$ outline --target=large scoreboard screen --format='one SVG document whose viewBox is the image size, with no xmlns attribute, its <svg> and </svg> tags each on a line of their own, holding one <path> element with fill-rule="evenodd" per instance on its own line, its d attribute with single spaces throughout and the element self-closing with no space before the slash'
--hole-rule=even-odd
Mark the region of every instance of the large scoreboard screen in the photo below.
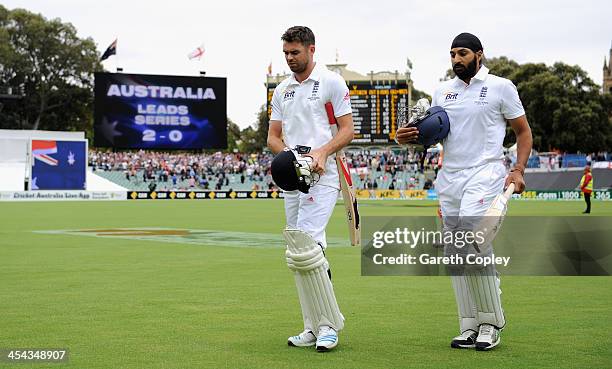
<svg viewBox="0 0 612 369">
<path fill-rule="evenodd" d="M 349 86 L 355 131 L 353 143 L 375 144 L 380 143 L 394 143 L 395 134 L 397 129 L 397 113 L 399 107 L 405 108 L 408 103 L 408 90 L 406 85 L 374 85 L 369 84 L 353 84 Z"/>
<path fill-rule="evenodd" d="M 359 81 L 361 82 L 351 82 L 348 86 L 351 99 L 353 121 L 355 130 L 353 144 L 395 144 L 394 140 L 397 127 L 397 116 L 398 108 L 406 108 L 408 104 L 408 89 L 406 83 L 390 84 L 375 84 Z M 268 99 L 268 114 L 271 115 L 271 101 L 275 86 L 269 85 L 267 97 Z"/>
<path fill-rule="evenodd" d="M 112 73 L 95 73 L 94 102 L 94 146 L 102 147 L 150 149 L 178 149 L 183 150 L 194 149 L 227 148 L 226 78 Z"/>
</svg>

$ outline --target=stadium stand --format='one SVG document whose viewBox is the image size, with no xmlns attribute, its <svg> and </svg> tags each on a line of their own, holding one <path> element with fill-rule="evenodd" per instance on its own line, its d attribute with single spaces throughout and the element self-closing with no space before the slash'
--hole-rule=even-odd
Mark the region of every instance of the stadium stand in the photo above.
<svg viewBox="0 0 612 369">
<path fill-rule="evenodd" d="M 528 190 L 573 190 L 577 188 L 583 173 L 582 168 L 576 168 L 573 170 L 560 170 L 554 171 L 532 172 L 528 171 L 524 174 Z M 612 170 L 608 169 L 596 169 L 592 170 L 594 181 L 594 189 L 607 189 L 612 188 Z"/>
<path fill-rule="evenodd" d="M 145 191 L 154 188 L 158 190 L 267 190 L 276 188 L 270 174 L 269 165 L 273 157 L 270 153 L 247 154 L 218 152 L 213 154 L 171 153 L 143 151 L 131 152 L 110 152 L 90 150 L 89 163 L 97 175 L 127 189 Z M 438 153 L 428 153 L 425 159 L 425 170 L 421 172 L 419 167 L 422 154 L 404 150 L 381 150 L 377 151 L 359 150 L 351 150 L 347 154 L 353 180 L 357 189 L 378 189 L 417 190 L 431 188 L 437 172 Z M 539 190 L 572 190 L 576 188 L 582 174 L 582 167 L 570 167 L 576 163 L 586 163 L 589 156 L 580 154 L 554 156 L 569 165 L 569 169 L 563 164 L 559 169 L 557 161 L 549 161 L 550 155 L 532 156 L 529 161 L 534 164 L 525 175 L 528 189 Z M 606 189 L 612 187 L 612 170 L 595 168 L 593 171 L 596 189 Z M 512 158 L 507 157 L 506 166 L 512 165 Z M 555 163 L 552 167 L 548 163 Z"/>
<path fill-rule="evenodd" d="M 190 153 L 164 153 L 144 151 L 130 152 L 110 152 L 90 150 L 89 164 L 97 175 L 131 190 L 149 191 L 153 185 L 156 190 L 185 190 L 189 189 L 208 190 L 267 190 L 276 188 L 271 178 L 269 166 L 273 157 L 270 153 L 247 154 L 233 153 L 194 154 Z M 435 171 L 438 158 L 437 154 L 428 154 L 425 160 L 426 170 L 422 173 L 419 169 L 422 154 L 404 151 L 398 152 L 387 150 L 378 152 L 356 151 L 348 152 L 348 160 L 354 182 L 359 189 L 422 189 L 435 178 Z"/>
<path fill-rule="evenodd" d="M 595 162 L 608 162 L 612 161 L 612 155 L 606 152 L 602 152 L 595 154 L 568 154 L 546 153 L 542 153 L 534 155 L 529 158 L 527 168 L 545 168 L 552 169 L 559 168 L 557 169 L 568 168 L 584 168 L 585 165 Z"/>
</svg>

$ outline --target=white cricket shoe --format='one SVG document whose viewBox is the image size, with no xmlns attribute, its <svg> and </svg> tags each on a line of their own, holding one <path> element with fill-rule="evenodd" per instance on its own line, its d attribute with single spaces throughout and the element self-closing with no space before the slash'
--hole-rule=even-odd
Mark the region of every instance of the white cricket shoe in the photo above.
<svg viewBox="0 0 612 369">
<path fill-rule="evenodd" d="M 454 338 L 451 342 L 451 347 L 459 349 L 466 348 L 474 348 L 476 345 L 476 341 L 478 333 L 470 329 L 464 332 L 460 335 Z"/>
<path fill-rule="evenodd" d="M 311 330 L 305 330 L 298 335 L 289 337 L 288 340 L 288 345 L 296 347 L 304 347 L 313 346 L 317 340 L 316 336 L 315 336 Z"/>
<path fill-rule="evenodd" d="M 321 326 L 318 333 L 316 343 L 316 350 L 319 352 L 325 352 L 330 350 L 337 346 L 338 342 L 338 335 L 336 331 L 332 328 L 328 326 Z"/>
<path fill-rule="evenodd" d="M 476 350 L 483 351 L 489 350 L 497 346 L 500 342 L 500 330 L 492 325 L 488 324 L 482 324 L 479 328 L 478 336 L 475 344 Z"/>
</svg>

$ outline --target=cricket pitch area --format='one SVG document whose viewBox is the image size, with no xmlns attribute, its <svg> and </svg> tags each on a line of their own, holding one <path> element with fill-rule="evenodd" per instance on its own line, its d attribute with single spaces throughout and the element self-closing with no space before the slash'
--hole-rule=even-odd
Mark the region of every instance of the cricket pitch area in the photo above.
<svg viewBox="0 0 612 369">
<path fill-rule="evenodd" d="M 284 224 L 283 201 L 276 200 L 155 201 L 1 203 L 0 222 L 0 348 L 69 348 L 69 362 L 57 364 L 32 364 L 37 368 L 471 368 L 609 368 L 612 362 L 612 277 L 548 277 L 502 276 L 502 298 L 508 323 L 499 347 L 489 352 L 450 349 L 449 342 L 458 329 L 455 303 L 449 277 L 361 277 L 360 272 L 360 249 L 349 245 L 343 205 L 338 202 L 328 228 L 328 252 L 338 302 L 346 320 L 337 349 L 328 353 L 318 353 L 312 348 L 287 347 L 287 337 L 301 332 L 302 320 L 293 278 L 285 263 L 282 236 Z M 363 201 L 360 208 L 362 215 L 435 215 L 437 207 L 433 201 Z M 512 201 L 508 215 L 577 216 L 584 209 L 584 202 Z M 612 202 L 595 201 L 592 215 L 612 216 Z M 26 367 L 0 362 L 0 367 Z"/>
</svg>

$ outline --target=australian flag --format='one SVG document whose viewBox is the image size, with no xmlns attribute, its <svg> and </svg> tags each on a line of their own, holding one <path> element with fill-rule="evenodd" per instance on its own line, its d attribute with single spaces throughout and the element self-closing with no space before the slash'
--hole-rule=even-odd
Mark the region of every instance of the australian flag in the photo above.
<svg viewBox="0 0 612 369">
<path fill-rule="evenodd" d="M 105 51 L 100 60 L 101 61 L 103 61 L 113 55 L 116 55 L 117 41 L 117 39 L 115 39 L 109 46 Z"/>
<path fill-rule="evenodd" d="M 32 177 L 31 190 L 86 190 L 86 145 L 85 141 L 62 141 L 32 140 Z"/>
</svg>

